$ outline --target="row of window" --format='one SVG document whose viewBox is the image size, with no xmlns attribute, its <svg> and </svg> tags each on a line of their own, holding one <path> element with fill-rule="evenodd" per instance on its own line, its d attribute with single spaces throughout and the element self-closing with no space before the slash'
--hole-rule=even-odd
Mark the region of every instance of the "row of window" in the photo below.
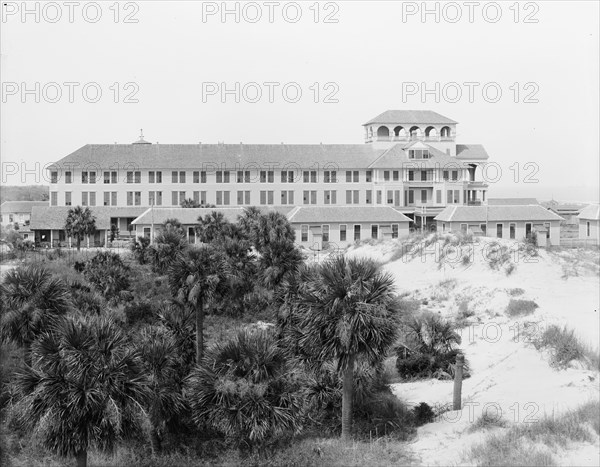
<svg viewBox="0 0 600 467">
<path fill-rule="evenodd" d="M 496 223 L 496 238 L 504 238 L 504 234 L 505 226 L 503 223 Z M 516 239 L 516 223 L 508 223 L 508 229 L 509 239 Z M 532 233 L 533 224 L 531 223 L 525 223 L 525 235 L 528 239 Z M 469 225 L 465 223 L 461 223 L 460 228 L 463 233 L 468 233 Z M 487 235 L 487 224 L 480 224 L 479 227 L 483 234 Z M 550 224 L 546 222 L 546 238 L 550 238 Z M 445 232 L 446 230 L 446 223 L 442 223 L 442 231 Z"/>
<path fill-rule="evenodd" d="M 408 170 L 408 181 L 416 180 L 415 175 L 421 173 L 416 177 L 423 181 L 434 181 L 434 169 L 427 170 Z M 293 183 L 299 181 L 295 171 L 281 170 L 280 175 L 280 183 Z M 81 175 L 81 184 L 97 184 L 97 173 L 93 171 L 83 171 Z M 251 171 L 236 171 L 236 183 L 251 183 L 255 181 L 251 175 Z M 103 176 L 103 184 L 118 184 L 118 171 L 104 171 Z M 187 183 L 187 171 L 172 171 L 171 182 L 175 184 Z M 125 183 L 142 183 L 141 171 L 126 171 Z M 259 183 L 274 183 L 275 173 L 271 170 L 259 171 Z M 315 170 L 302 172 L 302 182 L 307 183 L 318 183 L 318 172 Z M 383 181 L 400 181 L 400 170 L 384 170 L 383 175 Z M 323 172 L 323 183 L 335 183 L 339 181 L 337 171 L 327 170 Z M 216 171 L 216 183 L 231 183 L 231 171 Z M 360 183 L 360 171 L 354 171 L 345 171 L 345 183 Z M 192 171 L 192 183 L 207 183 L 207 171 Z M 148 171 L 148 183 L 163 183 L 162 171 Z M 443 180 L 459 181 L 459 170 L 443 170 Z M 364 175 L 364 182 L 373 182 L 373 170 L 367 170 Z M 65 171 L 65 183 L 69 184 L 73 183 L 73 175 L 72 171 Z M 51 183 L 55 185 L 58 181 L 58 172 L 53 171 L 51 175 Z"/>
<path fill-rule="evenodd" d="M 401 206 L 401 190 L 375 190 L 365 190 L 364 203 L 369 204 L 384 204 L 384 193 L 385 195 L 385 204 Z M 421 203 L 427 203 L 432 201 L 430 195 L 434 193 L 426 189 L 420 190 L 405 190 L 404 201 L 405 206 L 414 204 L 417 194 Z M 275 190 L 270 190 L 259 191 L 259 201 L 261 205 L 275 205 Z M 318 190 L 303 190 L 302 203 L 306 205 L 318 205 Z M 345 205 L 361 204 L 360 190 L 345 190 Z M 326 205 L 334 205 L 338 204 L 337 190 L 323 190 L 322 203 Z M 131 191 L 126 193 L 128 206 L 138 206 L 142 204 L 142 191 Z M 231 205 L 231 191 L 215 191 L 216 205 Z M 294 190 L 281 190 L 279 204 L 284 205 L 295 205 Z M 237 191 L 236 205 L 252 205 L 251 191 Z M 148 196 L 148 205 L 163 206 L 163 201 L 162 191 L 149 191 Z M 96 192 L 81 192 L 81 206 L 96 206 Z M 103 206 L 118 206 L 117 192 L 103 192 Z M 460 204 L 460 190 L 447 190 L 446 199 L 446 204 Z M 186 191 L 172 191 L 171 204 L 176 207 L 186 199 Z M 206 191 L 192 191 L 192 198 L 196 203 L 207 204 Z M 67 207 L 73 204 L 72 192 L 64 192 L 64 202 Z M 58 192 L 51 192 L 51 206 L 58 206 Z M 442 190 L 436 190 L 436 204 L 442 204 Z"/>
<path fill-rule="evenodd" d="M 348 224 L 339 224 L 339 242 L 346 242 L 348 239 Z M 325 224 L 320 226 L 321 228 L 322 242 L 328 242 L 332 241 L 330 237 L 330 225 Z M 353 224 L 353 241 L 361 241 L 362 224 Z M 309 242 L 309 225 L 301 225 L 301 242 Z M 375 224 L 371 224 L 371 239 L 379 239 L 379 225 Z M 391 238 L 397 239 L 399 235 L 399 224 L 391 224 Z"/>
</svg>

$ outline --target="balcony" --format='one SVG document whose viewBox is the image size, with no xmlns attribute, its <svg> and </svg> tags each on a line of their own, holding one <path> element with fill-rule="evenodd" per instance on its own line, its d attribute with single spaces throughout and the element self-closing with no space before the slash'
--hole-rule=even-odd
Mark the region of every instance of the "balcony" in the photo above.
<svg viewBox="0 0 600 467">
<path fill-rule="evenodd" d="M 471 200 L 466 203 L 467 206 L 482 206 L 483 204 L 484 203 L 480 200 Z"/>
<path fill-rule="evenodd" d="M 489 186 L 487 182 L 481 181 L 470 181 L 466 180 L 465 183 L 468 187 L 469 188 L 473 189 L 476 188 L 486 188 Z"/>
</svg>

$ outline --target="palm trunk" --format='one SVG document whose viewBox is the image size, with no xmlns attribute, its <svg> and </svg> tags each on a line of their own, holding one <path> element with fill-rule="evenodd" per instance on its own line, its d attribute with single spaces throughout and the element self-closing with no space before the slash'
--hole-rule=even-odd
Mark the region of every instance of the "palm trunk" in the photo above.
<svg viewBox="0 0 600 467">
<path fill-rule="evenodd" d="M 350 355 L 348 359 L 348 365 L 344 372 L 343 377 L 342 400 L 342 439 L 348 441 L 351 437 L 353 412 L 352 414 L 353 392 L 353 381 L 354 359 L 354 355 Z"/>
<path fill-rule="evenodd" d="M 199 297 L 196 312 L 196 363 L 200 364 L 203 354 L 203 327 L 204 313 L 203 298 Z"/>
<path fill-rule="evenodd" d="M 81 239 L 79 238 L 77 238 L 77 249 L 78 253 L 80 251 Z"/>
<path fill-rule="evenodd" d="M 154 454 L 157 455 L 162 451 L 162 447 L 160 435 L 159 436 L 158 429 L 154 426 L 153 426 L 150 433 L 151 439 L 152 449 Z"/>
<path fill-rule="evenodd" d="M 79 451 L 76 455 L 76 463 L 77 467 L 87 467 L 87 450 L 83 449 L 85 450 Z"/>
</svg>

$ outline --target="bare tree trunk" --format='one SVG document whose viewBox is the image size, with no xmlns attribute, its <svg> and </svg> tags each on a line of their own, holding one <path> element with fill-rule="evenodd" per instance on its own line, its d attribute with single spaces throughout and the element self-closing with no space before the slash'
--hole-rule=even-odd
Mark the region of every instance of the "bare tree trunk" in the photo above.
<svg viewBox="0 0 600 467">
<path fill-rule="evenodd" d="M 463 370 L 464 362 L 464 355 L 458 354 L 456 357 L 456 361 L 454 381 L 453 400 L 453 410 L 461 410 L 462 406 L 462 398 L 461 394 L 462 390 Z"/>
<path fill-rule="evenodd" d="M 81 240 L 78 236 L 77 238 L 77 249 L 78 253 L 80 250 Z"/>
<path fill-rule="evenodd" d="M 87 467 L 87 450 L 81 450 L 83 451 L 79 451 L 76 455 L 76 463 L 77 467 Z"/>
<path fill-rule="evenodd" d="M 198 298 L 198 304 L 196 310 L 196 363 L 199 365 L 203 356 L 203 332 L 204 310 L 204 302 L 202 298 Z"/>
<path fill-rule="evenodd" d="M 348 361 L 348 365 L 343 374 L 342 407 L 342 439 L 346 441 L 351 439 L 353 411 L 352 407 L 353 399 L 353 381 L 354 359 L 354 355 L 350 355 Z"/>
</svg>

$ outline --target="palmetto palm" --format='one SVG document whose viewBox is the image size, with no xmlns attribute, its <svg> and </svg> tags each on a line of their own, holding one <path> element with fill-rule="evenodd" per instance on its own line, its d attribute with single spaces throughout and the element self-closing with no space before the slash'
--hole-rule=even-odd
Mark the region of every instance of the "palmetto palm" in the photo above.
<svg viewBox="0 0 600 467">
<path fill-rule="evenodd" d="M 343 256 L 338 256 L 318 266 L 318 274 L 307 286 L 301 289 L 300 297 L 301 328 L 304 334 L 300 339 L 300 345 L 314 349 L 319 361 L 334 361 L 343 375 L 342 410 L 342 437 L 346 439 L 351 436 L 352 416 L 353 380 L 355 363 L 358 358 L 374 363 L 381 361 L 385 356 L 388 349 L 394 342 L 398 327 L 394 314 L 396 309 L 393 277 L 388 273 L 382 273 L 375 261 L 364 259 L 349 259 Z"/>
<path fill-rule="evenodd" d="M 191 248 L 179 255 L 172 264 L 169 270 L 169 286 L 174 297 L 183 302 L 195 310 L 196 318 L 196 363 L 200 362 L 203 352 L 203 327 L 205 308 L 216 294 L 218 286 L 224 282 L 224 262 L 220 251 L 210 245 L 205 245 L 198 248 Z"/>
<path fill-rule="evenodd" d="M 301 412 L 303 403 L 298 384 L 293 379 L 290 362 L 287 353 L 278 343 L 274 336 L 267 331 L 242 330 L 228 342 L 216 344 L 208 350 L 201 366 L 195 368 L 188 379 L 187 386 L 194 421 L 198 424 L 207 423 L 235 441 L 241 449 L 261 447 L 271 439 L 286 433 L 297 433 L 301 426 Z"/>
<path fill-rule="evenodd" d="M 40 333 L 44 331 L 53 318 L 68 311 L 71 305 L 71 298 L 69 289 L 63 281 L 57 278 L 53 278 L 49 271 L 39 266 L 22 266 L 7 272 L 0 286 L 0 294 L 2 298 L 2 313 L 0 319 L 0 331 L 3 340 L 11 341 L 25 348 L 25 359 L 29 362 L 31 345 Z"/>
<path fill-rule="evenodd" d="M 96 230 L 95 217 L 88 207 L 83 208 L 77 205 L 76 207 L 69 209 L 64 228 L 66 230 L 68 237 L 75 237 L 78 252 L 80 249 L 81 241 L 87 236 L 94 234 Z"/>
<path fill-rule="evenodd" d="M 111 319 L 103 317 L 87 317 L 74 319 L 61 319 L 32 345 L 34 365 L 18 375 L 17 384 L 24 397 L 20 401 L 21 421 L 26 427 L 40 431 L 45 447 L 60 455 L 76 457 L 78 466 L 86 466 L 88 449 L 92 446 L 111 451 L 116 441 L 132 433 L 144 414 L 140 404 L 145 396 L 145 377 L 141 371 L 139 355 L 131 346 L 125 334 Z"/>
<path fill-rule="evenodd" d="M 168 423 L 184 411 L 185 405 L 181 389 L 182 377 L 180 370 L 182 363 L 176 337 L 164 327 L 148 327 L 144 329 L 136 340 L 136 347 L 140 354 L 143 372 L 148 380 L 148 394 L 144 401 L 144 405 L 147 409 L 151 425 L 151 439 L 154 452 L 157 453 L 161 451 L 163 434 Z"/>
</svg>

